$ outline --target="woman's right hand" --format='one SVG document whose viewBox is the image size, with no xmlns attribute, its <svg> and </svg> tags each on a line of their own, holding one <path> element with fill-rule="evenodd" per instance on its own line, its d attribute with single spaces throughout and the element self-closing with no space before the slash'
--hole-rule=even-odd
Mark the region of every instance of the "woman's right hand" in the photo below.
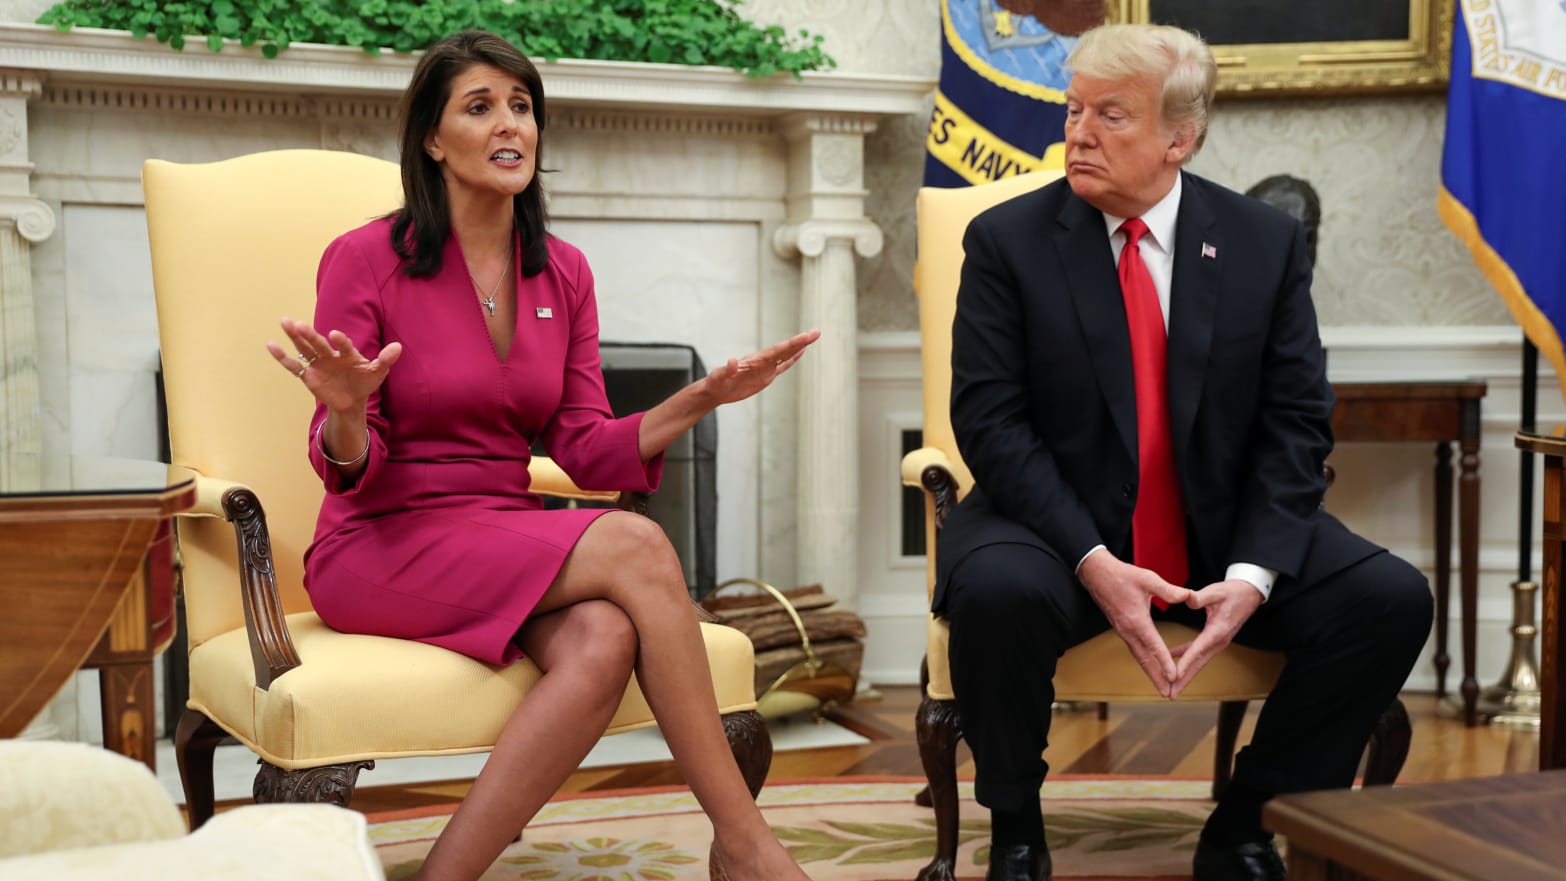
<svg viewBox="0 0 1566 881">
<path fill-rule="evenodd" d="M 390 369 L 400 357 L 402 346 L 397 341 L 386 345 L 375 359 L 366 359 L 344 332 L 333 330 L 325 337 L 307 323 L 284 318 L 279 323 L 299 355 L 291 355 L 275 342 L 268 340 L 267 349 L 277 362 L 301 380 L 316 399 L 330 411 L 339 413 L 362 412 L 371 394 L 380 387 Z"/>
</svg>

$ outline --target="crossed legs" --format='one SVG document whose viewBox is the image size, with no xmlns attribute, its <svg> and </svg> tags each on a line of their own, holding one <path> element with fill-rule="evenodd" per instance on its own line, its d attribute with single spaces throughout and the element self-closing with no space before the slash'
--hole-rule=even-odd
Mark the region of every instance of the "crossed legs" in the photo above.
<svg viewBox="0 0 1566 881">
<path fill-rule="evenodd" d="M 745 784 L 724 735 L 700 629 L 691 608 L 678 559 L 660 528 L 645 517 L 614 511 L 597 519 L 586 531 L 520 633 L 522 648 L 545 672 L 510 719 L 481 775 L 433 848 L 419 875 L 420 881 L 477 878 L 578 765 L 609 724 L 633 669 L 676 762 L 713 825 L 717 849 L 733 881 L 798 881 L 806 878 L 767 826 Z"/>
</svg>

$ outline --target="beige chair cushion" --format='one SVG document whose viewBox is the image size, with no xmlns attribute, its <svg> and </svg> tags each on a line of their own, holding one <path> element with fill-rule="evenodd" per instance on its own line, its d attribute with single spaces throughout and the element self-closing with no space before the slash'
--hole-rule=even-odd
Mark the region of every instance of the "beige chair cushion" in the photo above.
<svg viewBox="0 0 1566 881">
<path fill-rule="evenodd" d="M 1060 661 L 1055 679 L 1056 693 L 1063 700 L 1125 702 L 1168 700 L 1158 694 L 1119 636 L 1111 630 L 1065 652 Z M 1281 653 L 1267 652 L 1232 644 L 1207 664 L 1180 696 L 1179 701 L 1263 700 L 1271 691 L 1283 667 L 1284 657 Z M 1176 646 L 1193 640 L 1197 634 L 1195 629 L 1161 620 L 1156 626 L 1167 645 Z"/>
<path fill-rule="evenodd" d="M 1054 682 L 1060 700 L 1123 702 L 1150 702 L 1167 700 L 1156 692 L 1138 664 L 1134 663 L 1123 641 L 1111 630 L 1065 652 L 1060 661 Z M 1270 693 L 1282 670 L 1285 657 L 1280 653 L 1262 651 L 1233 644 L 1210 661 L 1180 696 L 1180 700 L 1216 701 L 1262 700 Z M 928 697 L 938 700 L 954 700 L 948 662 L 949 627 L 946 622 L 932 615 L 928 620 Z M 1195 638 L 1196 630 L 1168 621 L 1156 623 L 1160 633 L 1167 645 L 1179 645 Z"/>
<path fill-rule="evenodd" d="M 374 758 L 483 752 L 492 748 L 505 722 L 541 673 L 526 659 L 500 669 L 446 649 L 406 640 L 340 633 L 329 628 L 312 612 L 288 615 L 289 627 L 303 664 L 275 680 L 268 690 L 257 689 L 246 631 L 239 629 L 209 640 L 191 651 L 189 705 L 207 715 L 272 764 L 289 770 Z M 705 624 L 701 627 L 721 713 L 754 709 L 752 644 L 734 628 Z M 654 725 L 651 712 L 634 679 L 608 730 L 608 734 Z"/>
</svg>

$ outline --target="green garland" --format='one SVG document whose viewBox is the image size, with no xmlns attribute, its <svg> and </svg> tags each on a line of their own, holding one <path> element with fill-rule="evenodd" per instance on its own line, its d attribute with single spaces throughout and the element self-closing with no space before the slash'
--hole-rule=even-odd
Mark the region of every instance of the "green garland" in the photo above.
<svg viewBox="0 0 1566 881">
<path fill-rule="evenodd" d="M 37 19 L 64 31 L 76 26 L 126 30 L 139 39 L 150 35 L 180 51 L 189 37 L 202 38 L 213 52 L 220 51 L 226 38 L 247 46 L 260 44 L 262 54 L 271 59 L 294 42 L 308 42 L 360 47 L 373 56 L 386 47 L 401 53 L 422 49 L 445 36 L 468 28 L 482 28 L 511 40 L 528 55 L 551 60 L 570 58 L 725 66 L 755 77 L 835 67 L 835 61 L 821 50 L 822 37 L 802 30 L 792 38 L 780 27 L 760 27 L 741 17 L 734 7 L 743 0 L 403 0 L 220 0 L 181 2 L 154 0 L 62 0 Z"/>
</svg>

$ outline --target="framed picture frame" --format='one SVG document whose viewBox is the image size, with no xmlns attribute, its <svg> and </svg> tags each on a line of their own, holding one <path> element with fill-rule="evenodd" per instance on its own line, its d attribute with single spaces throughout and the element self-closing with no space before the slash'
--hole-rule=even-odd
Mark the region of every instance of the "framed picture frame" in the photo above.
<svg viewBox="0 0 1566 881">
<path fill-rule="evenodd" d="M 1201 34 L 1213 49 L 1220 71 L 1218 91 L 1232 95 L 1380 93 L 1439 90 L 1445 86 L 1449 73 L 1454 7 L 1457 0 L 1128 0 L 1107 0 L 1106 15 L 1110 22 L 1148 22 L 1177 25 Z"/>
</svg>

